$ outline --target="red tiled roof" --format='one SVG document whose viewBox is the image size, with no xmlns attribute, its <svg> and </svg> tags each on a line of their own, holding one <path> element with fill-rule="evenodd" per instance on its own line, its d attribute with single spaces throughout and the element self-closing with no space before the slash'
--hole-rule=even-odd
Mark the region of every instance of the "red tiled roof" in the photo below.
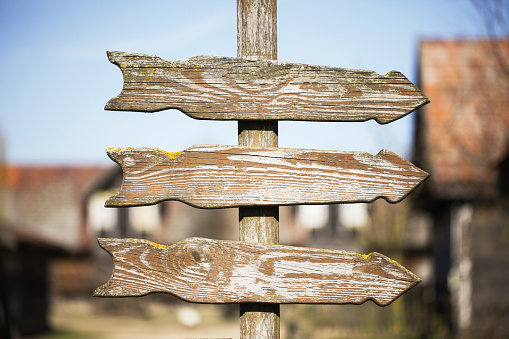
<svg viewBox="0 0 509 339">
<path fill-rule="evenodd" d="M 426 184 L 432 193 L 439 198 L 469 198 L 473 196 L 492 196 L 496 189 L 497 165 L 507 155 L 509 136 L 509 40 L 459 40 L 457 41 L 422 41 L 420 48 L 420 63 L 421 89 L 432 102 L 421 109 L 417 129 L 418 142 L 417 157 L 421 162 L 421 166 L 432 175 Z"/>
<path fill-rule="evenodd" d="M 5 180 L 6 188 L 13 192 L 38 190 L 43 189 L 48 185 L 52 185 L 64 181 L 72 182 L 74 187 L 80 190 L 90 189 L 90 185 L 96 181 L 100 175 L 104 174 L 104 167 L 63 167 L 41 166 L 18 166 L 8 165 L 5 169 Z"/>
<path fill-rule="evenodd" d="M 10 228 L 14 234 L 26 234 L 47 244 L 70 250 L 78 250 L 84 241 L 83 237 L 85 224 L 85 205 L 87 196 L 98 182 L 111 169 L 103 167 L 59 167 L 17 166 L 7 165 L 3 170 L 4 198 L 1 224 L 2 222 L 4 228 Z"/>
</svg>

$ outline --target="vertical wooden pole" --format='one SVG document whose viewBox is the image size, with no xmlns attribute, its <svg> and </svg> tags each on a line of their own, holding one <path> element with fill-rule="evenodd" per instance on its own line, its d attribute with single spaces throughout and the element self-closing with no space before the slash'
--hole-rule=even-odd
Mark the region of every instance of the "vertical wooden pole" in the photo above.
<svg viewBox="0 0 509 339">
<path fill-rule="evenodd" d="M 237 0 L 237 41 L 238 57 L 257 58 L 277 60 L 277 21 L 276 16 L 277 0 Z M 241 241 L 271 245 L 279 243 L 279 206 L 270 206 L 268 207 L 247 207 L 239 208 L 239 236 Z M 261 338 L 280 338 L 280 327 L 279 318 L 280 308 L 279 304 L 243 303 L 240 307 L 240 337 L 244 339 Z M 238 143 L 242 146 L 278 147 L 278 121 L 257 121 L 245 120 L 238 122 Z"/>
</svg>

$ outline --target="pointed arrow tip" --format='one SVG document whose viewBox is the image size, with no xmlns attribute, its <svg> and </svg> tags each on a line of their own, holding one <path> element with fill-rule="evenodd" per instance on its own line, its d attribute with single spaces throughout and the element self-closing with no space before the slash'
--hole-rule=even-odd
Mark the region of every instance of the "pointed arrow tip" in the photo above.
<svg viewBox="0 0 509 339">
<path fill-rule="evenodd" d="M 374 271 L 379 275 L 394 279 L 405 281 L 413 283 L 417 283 L 422 280 L 416 275 L 397 262 L 384 255 L 377 252 L 373 252 L 366 256 L 363 255 L 361 256 L 365 259 L 369 269 Z"/>
</svg>

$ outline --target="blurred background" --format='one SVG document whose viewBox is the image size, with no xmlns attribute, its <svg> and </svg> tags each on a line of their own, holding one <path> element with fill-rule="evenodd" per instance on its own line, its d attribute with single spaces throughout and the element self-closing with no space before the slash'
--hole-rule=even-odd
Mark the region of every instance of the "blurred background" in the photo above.
<svg viewBox="0 0 509 339">
<path fill-rule="evenodd" d="M 92 299 L 93 290 L 108 280 L 113 265 L 110 256 L 97 245 L 96 237 L 138 237 L 169 245 L 192 236 L 238 240 L 238 209 L 199 210 L 178 202 L 166 202 L 155 206 L 106 210 L 102 204 L 121 184 L 121 173 L 103 151 L 109 147 L 154 147 L 177 152 L 198 143 L 237 145 L 237 122 L 197 121 L 174 109 L 153 114 L 103 111 L 103 106 L 122 89 L 122 74 L 106 57 L 107 50 L 154 54 L 171 61 L 199 55 L 236 56 L 236 2 L 232 0 L 196 1 L 28 1 L 0 0 L 0 90 L 2 101 L 0 116 L 0 338 L 239 337 L 238 305 L 191 305 L 166 294 L 128 299 Z M 501 0 L 359 1 L 278 1 L 278 60 L 300 63 L 371 70 L 381 74 L 397 69 L 417 85 L 432 102 L 418 111 L 385 126 L 372 121 L 355 123 L 279 122 L 279 147 L 310 148 L 377 153 L 384 148 L 400 154 L 431 174 L 430 178 L 404 201 L 394 205 L 380 199 L 371 204 L 280 207 L 280 243 L 290 245 L 383 253 L 417 274 L 423 282 L 384 309 L 369 301 L 362 305 L 282 305 L 281 310 L 282 338 L 509 338 L 509 137 L 509 2 Z"/>
</svg>

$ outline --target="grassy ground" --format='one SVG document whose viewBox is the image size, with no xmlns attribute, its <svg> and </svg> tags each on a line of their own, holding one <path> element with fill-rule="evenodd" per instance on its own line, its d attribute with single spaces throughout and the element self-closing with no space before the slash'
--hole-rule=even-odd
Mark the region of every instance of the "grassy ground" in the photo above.
<svg viewBox="0 0 509 339">
<path fill-rule="evenodd" d="M 80 339 L 97 338 L 101 339 L 160 338 L 239 338 L 239 311 L 237 305 L 212 305 L 190 304 L 168 296 L 153 295 L 140 298 L 98 299 L 90 298 L 57 301 L 53 303 L 50 322 L 54 331 L 32 339 Z M 401 302 L 397 301 L 387 307 L 380 307 L 371 302 L 359 305 L 281 305 L 281 339 L 351 339 L 420 338 L 425 331 L 419 328 L 410 320 L 409 315 L 414 312 L 414 319 L 424 318 L 422 314 L 404 308 Z M 431 325 L 435 328 L 427 338 L 440 339 L 449 337 L 442 326 Z M 196 320 L 197 314 L 200 320 Z"/>
<path fill-rule="evenodd" d="M 81 300 L 69 300 L 55 302 L 53 308 L 50 320 L 53 331 L 41 336 L 36 337 L 36 339 L 76 339 L 99 338 L 109 339 L 126 338 L 239 338 L 239 321 L 234 317 L 226 317 L 222 314 L 226 311 L 223 306 L 185 304 L 177 303 L 173 305 L 157 302 L 151 300 L 147 301 L 136 298 L 134 299 L 110 299 L 106 300 L 92 299 L 87 301 Z M 195 325 L 187 326 L 177 319 L 184 308 L 194 310 L 191 315 L 199 314 L 201 321 Z"/>
</svg>

